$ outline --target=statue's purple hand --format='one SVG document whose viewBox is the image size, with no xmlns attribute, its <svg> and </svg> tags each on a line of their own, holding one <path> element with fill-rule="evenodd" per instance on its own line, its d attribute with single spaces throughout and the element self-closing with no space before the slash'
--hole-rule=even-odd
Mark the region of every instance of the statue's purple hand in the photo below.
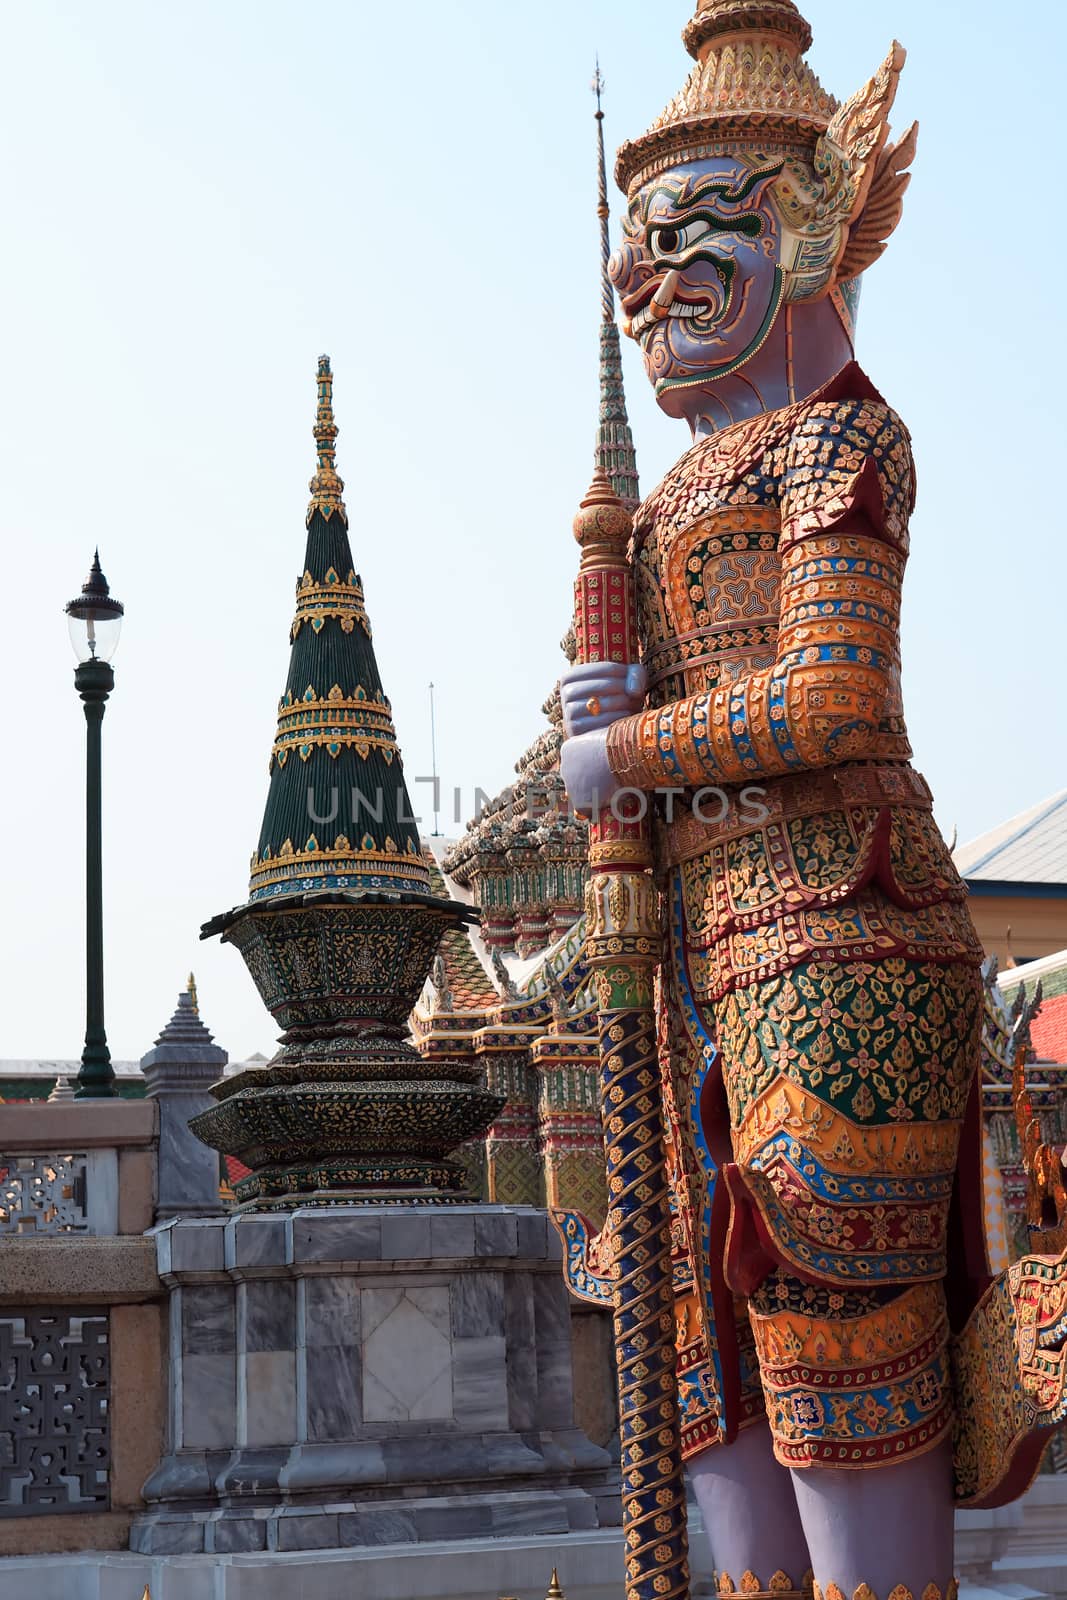
<svg viewBox="0 0 1067 1600">
<path fill-rule="evenodd" d="M 568 739 L 608 728 L 612 723 L 635 713 L 643 708 L 647 686 L 647 674 L 640 664 L 597 663 L 571 667 L 560 680 L 561 697 L 565 732 Z"/>
<path fill-rule="evenodd" d="M 561 748 L 561 773 L 571 804 L 578 813 L 588 816 L 607 807 L 619 787 L 608 760 L 607 751 L 607 728 L 586 733 L 567 739 Z"/>
</svg>

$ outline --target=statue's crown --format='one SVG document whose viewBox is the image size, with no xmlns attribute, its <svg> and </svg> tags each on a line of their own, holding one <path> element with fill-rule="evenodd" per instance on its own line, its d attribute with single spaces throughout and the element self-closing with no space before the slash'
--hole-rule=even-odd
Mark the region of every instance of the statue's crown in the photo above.
<svg viewBox="0 0 1067 1600">
<path fill-rule="evenodd" d="M 682 163 L 726 155 L 780 161 L 782 170 L 773 192 L 782 220 L 787 299 L 815 300 L 859 275 L 879 257 L 899 220 L 918 133 L 915 125 L 895 145 L 889 141 L 889 118 L 906 54 L 895 42 L 876 75 L 843 105 L 824 89 L 803 56 L 813 40 L 810 27 L 792 0 L 700 0 L 682 38 L 696 62 L 683 89 L 643 136 L 621 146 L 615 178 L 629 196 L 663 172 Z"/>
<path fill-rule="evenodd" d="M 644 136 L 622 146 L 615 175 L 621 188 L 631 192 L 671 164 L 745 147 L 809 157 L 839 107 L 802 57 L 813 41 L 810 27 L 791 0 L 701 0 L 682 37 L 696 63 L 686 84 Z"/>
</svg>

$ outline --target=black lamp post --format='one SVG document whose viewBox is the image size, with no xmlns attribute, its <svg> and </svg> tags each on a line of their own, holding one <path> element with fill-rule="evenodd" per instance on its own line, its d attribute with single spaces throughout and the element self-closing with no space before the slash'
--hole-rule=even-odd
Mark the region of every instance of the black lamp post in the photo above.
<svg viewBox="0 0 1067 1600">
<path fill-rule="evenodd" d="M 107 1043 L 104 1016 L 101 809 L 101 734 L 105 705 L 115 681 L 110 662 L 118 642 L 124 608 L 110 593 L 96 553 L 82 593 L 65 607 L 71 638 L 79 664 L 75 670 L 75 684 L 83 702 L 87 726 L 86 843 L 86 1026 L 85 1043 L 77 1081 L 76 1098 L 116 1097 L 115 1078 Z"/>
</svg>

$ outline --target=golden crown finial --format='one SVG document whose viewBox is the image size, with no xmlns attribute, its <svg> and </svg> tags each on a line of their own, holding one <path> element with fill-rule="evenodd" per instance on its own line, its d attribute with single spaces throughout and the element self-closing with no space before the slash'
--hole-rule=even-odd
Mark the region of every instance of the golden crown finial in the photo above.
<svg viewBox="0 0 1067 1600">
<path fill-rule="evenodd" d="M 728 34 L 760 34 L 777 33 L 792 41 L 800 54 L 810 48 L 813 36 L 810 26 L 791 0 L 698 0 L 696 14 L 684 30 L 683 39 L 687 49 L 697 60 L 713 40 Z"/>
<path fill-rule="evenodd" d="M 545 1600 L 567 1600 L 560 1585 L 557 1569 L 553 1569 L 549 1589 Z"/>
<path fill-rule="evenodd" d="M 347 516 L 343 498 L 344 484 L 337 472 L 335 443 L 339 431 L 334 420 L 332 397 L 333 376 L 329 356 L 323 355 L 318 360 L 317 381 L 318 398 L 314 432 L 317 454 L 317 470 L 309 485 L 312 496 L 307 515 L 308 523 L 317 510 L 327 519 L 337 512 L 347 523 Z"/>
</svg>

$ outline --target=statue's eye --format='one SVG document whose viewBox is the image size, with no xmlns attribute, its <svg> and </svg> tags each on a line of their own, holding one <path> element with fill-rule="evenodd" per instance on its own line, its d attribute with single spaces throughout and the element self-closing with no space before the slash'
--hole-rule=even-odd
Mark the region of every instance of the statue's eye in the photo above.
<svg viewBox="0 0 1067 1600">
<path fill-rule="evenodd" d="M 764 233 L 764 223 L 758 213 L 747 213 L 728 222 L 722 219 L 696 216 L 683 227 L 659 226 L 649 230 L 649 244 L 653 255 L 659 258 L 675 258 L 685 254 L 713 237 L 739 236 L 749 239 L 758 239 Z"/>
<path fill-rule="evenodd" d="M 657 257 L 674 256 L 692 248 L 714 231 L 711 224 L 705 220 L 698 219 L 691 222 L 683 228 L 663 227 L 652 229 L 650 236 L 650 244 L 653 252 Z"/>
</svg>

